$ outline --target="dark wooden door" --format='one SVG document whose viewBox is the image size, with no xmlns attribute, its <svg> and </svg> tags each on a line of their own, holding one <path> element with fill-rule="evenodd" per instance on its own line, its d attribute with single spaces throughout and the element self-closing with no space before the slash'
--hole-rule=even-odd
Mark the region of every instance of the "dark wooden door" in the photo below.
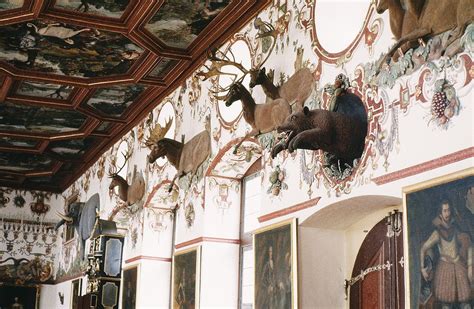
<svg viewBox="0 0 474 309">
<path fill-rule="evenodd" d="M 403 268 L 404 264 L 403 251 L 403 235 L 401 227 L 401 214 L 399 213 L 393 216 L 385 218 L 375 225 L 369 232 L 363 242 L 357 256 L 352 273 L 352 280 L 350 288 L 350 309 L 375 309 L 379 308 L 384 309 L 392 309 L 404 308 L 404 279 Z M 395 225 L 401 228 L 395 232 L 392 230 Z"/>
</svg>

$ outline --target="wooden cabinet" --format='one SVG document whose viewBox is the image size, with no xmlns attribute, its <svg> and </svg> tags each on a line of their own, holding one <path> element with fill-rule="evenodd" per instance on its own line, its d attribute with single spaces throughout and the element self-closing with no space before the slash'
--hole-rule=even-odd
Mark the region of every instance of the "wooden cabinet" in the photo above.
<svg viewBox="0 0 474 309">
<path fill-rule="evenodd" d="M 98 220 L 95 231 L 91 240 L 87 257 L 88 265 L 86 273 L 88 277 L 87 290 L 87 297 L 83 299 L 83 304 L 82 308 L 113 309 L 118 309 L 121 283 L 121 273 L 122 257 L 124 240 L 123 236 L 116 233 L 109 233 L 115 229 L 115 223 L 110 221 Z"/>
</svg>

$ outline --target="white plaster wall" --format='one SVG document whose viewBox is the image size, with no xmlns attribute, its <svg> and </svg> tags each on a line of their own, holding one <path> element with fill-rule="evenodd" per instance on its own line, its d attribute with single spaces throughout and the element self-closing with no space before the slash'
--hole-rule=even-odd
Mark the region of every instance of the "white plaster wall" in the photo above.
<svg viewBox="0 0 474 309">
<path fill-rule="evenodd" d="M 163 222 L 165 229 L 162 231 L 156 231 L 151 228 L 151 224 L 155 218 L 150 214 L 150 216 L 145 215 L 144 222 L 144 230 L 142 244 L 142 250 L 141 254 L 145 256 L 152 256 L 164 258 L 171 258 L 172 254 L 172 240 L 174 229 L 173 220 L 169 214 L 164 215 Z"/>
<path fill-rule="evenodd" d="M 40 309 L 64 309 L 71 308 L 72 281 L 66 281 L 55 285 L 41 285 L 40 302 Z M 61 305 L 58 293 L 64 293 L 64 304 Z"/>
<path fill-rule="evenodd" d="M 346 240 L 344 231 L 321 229 L 316 228 L 300 227 L 298 231 L 298 252 L 299 302 L 300 308 L 312 308 L 331 309 L 344 307 L 344 290 L 345 258 L 346 254 L 345 241 Z"/>
<path fill-rule="evenodd" d="M 170 290 L 171 266 L 171 262 L 142 260 L 139 267 L 137 294 L 137 309 L 154 309 L 169 308 Z"/>
<path fill-rule="evenodd" d="M 239 246 L 235 244 L 217 243 L 205 242 L 202 246 L 201 257 L 200 308 L 236 308 L 238 303 L 239 279 Z"/>
<path fill-rule="evenodd" d="M 218 185 L 213 187 L 213 191 L 209 188 L 210 180 L 207 181 L 206 192 L 206 204 L 205 215 L 203 224 L 204 228 L 203 235 L 206 237 L 211 237 L 231 239 L 240 239 L 240 225 L 241 197 L 241 189 L 240 182 L 236 180 L 230 181 L 217 178 L 218 184 L 225 184 L 229 186 L 227 200 L 229 207 L 225 208 L 220 207 L 221 204 L 219 194 L 219 189 Z"/>
</svg>

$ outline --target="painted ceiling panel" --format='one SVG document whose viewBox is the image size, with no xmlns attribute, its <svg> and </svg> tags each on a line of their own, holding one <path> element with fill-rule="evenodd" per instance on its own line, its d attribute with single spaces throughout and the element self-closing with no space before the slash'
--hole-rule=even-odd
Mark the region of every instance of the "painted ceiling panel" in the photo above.
<svg viewBox="0 0 474 309">
<path fill-rule="evenodd" d="M 0 0 L 0 186 L 22 189 L 61 192 L 76 180 L 110 147 L 137 124 L 172 91 L 177 87 L 199 66 L 208 49 L 231 37 L 234 31 L 250 21 L 256 12 L 272 1 L 206 0 L 176 0 L 154 1 L 126 0 L 54 0 L 42 2 L 27 0 Z"/>
<path fill-rule="evenodd" d="M 102 122 L 95 130 L 94 132 L 99 133 L 104 133 L 109 131 L 111 127 L 112 124 L 109 122 Z"/>
<path fill-rule="evenodd" d="M 5 102 L 0 105 L 0 130 L 11 131 L 28 131 L 42 134 L 61 133 L 69 132 L 77 130 L 83 125 L 87 117 L 77 111 L 69 110 L 55 109 L 51 108 L 18 104 Z"/>
<path fill-rule="evenodd" d="M 147 87 L 137 84 L 122 86 L 114 86 L 107 88 L 101 88 L 96 90 L 92 96 L 87 102 L 87 105 L 97 110 L 101 113 L 109 117 L 117 118 L 121 117 L 126 110 Z"/>
<path fill-rule="evenodd" d="M 0 147 L 15 147 L 30 148 L 34 148 L 38 145 L 38 141 L 36 140 L 21 139 L 17 139 L 9 137 L 0 137 Z"/>
<path fill-rule="evenodd" d="M 217 1 L 209 1 L 201 0 L 197 1 L 179 0 L 167 0 L 164 3 L 148 23 L 145 28 L 167 45 L 171 47 L 181 48 L 185 49 L 193 42 L 206 27 L 230 2 L 229 0 Z"/>
<path fill-rule="evenodd" d="M 48 150 L 58 155 L 67 159 L 78 159 L 96 142 L 96 138 L 90 137 L 82 139 L 77 139 L 56 141 L 50 142 L 48 146 Z"/>
<path fill-rule="evenodd" d="M 24 3 L 24 0 L 0 0 L 0 11 L 13 9 L 22 7 Z"/>
<path fill-rule="evenodd" d="M 72 12 L 82 12 L 88 14 L 113 18 L 119 18 L 122 16 L 130 2 L 129 0 L 116 0 L 112 1 L 108 0 L 57 0 L 55 6 L 56 7 L 62 9 L 68 10 Z"/>
<path fill-rule="evenodd" d="M 150 73 L 149 75 L 150 77 L 164 79 L 167 74 L 178 64 L 177 60 L 170 59 L 168 58 L 164 58 L 160 60 L 160 61 L 153 69 Z"/>
<path fill-rule="evenodd" d="M 66 85 L 51 84 L 45 83 L 27 81 L 23 81 L 20 85 L 16 92 L 17 95 L 45 98 L 51 98 L 55 99 L 66 100 L 71 93 L 73 89 L 73 87 Z"/>
<path fill-rule="evenodd" d="M 48 171 L 52 169 L 53 161 L 52 159 L 46 156 L 40 155 L 25 154 L 11 153 L 5 153 L 1 152 L 0 155 L 0 170 L 6 171 L 19 172 Z"/>
<path fill-rule="evenodd" d="M 135 60 L 143 53 L 143 49 L 133 43 L 127 38 L 120 34 L 84 27 L 55 22 L 50 20 L 40 20 L 42 21 L 28 22 L 0 27 L 0 59 L 21 70 L 32 70 L 44 73 L 77 77 L 100 77 L 123 74 L 127 72 Z"/>
</svg>

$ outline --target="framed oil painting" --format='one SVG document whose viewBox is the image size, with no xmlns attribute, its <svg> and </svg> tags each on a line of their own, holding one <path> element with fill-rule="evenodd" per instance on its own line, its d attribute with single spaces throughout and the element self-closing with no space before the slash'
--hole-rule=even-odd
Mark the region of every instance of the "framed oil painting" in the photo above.
<svg viewBox="0 0 474 309">
<path fill-rule="evenodd" d="M 0 285 L 0 308 L 14 308 L 31 309 L 35 309 L 39 308 L 40 296 L 40 287 L 35 285 L 16 286 L 7 284 L 3 285 Z"/>
<path fill-rule="evenodd" d="M 175 309 L 199 308 L 200 266 L 201 246 L 192 248 L 176 253 L 173 257 L 172 280 L 172 308 Z"/>
<path fill-rule="evenodd" d="M 254 299 L 254 308 L 259 309 L 271 308 L 276 309 L 298 308 L 297 275 L 297 223 L 296 219 L 291 219 L 257 230 L 253 236 L 254 260 L 255 264 Z"/>
<path fill-rule="evenodd" d="M 138 266 L 134 266 L 123 270 L 122 293 L 122 304 L 121 308 L 126 309 L 136 309 L 137 288 Z"/>
<path fill-rule="evenodd" d="M 411 308 L 471 308 L 474 303 L 473 293 L 474 281 L 473 271 L 474 263 L 474 167 L 459 172 L 434 179 L 415 185 L 403 189 L 406 228 L 405 239 L 405 260 L 407 269 L 405 283 L 409 287 L 406 296 Z"/>
<path fill-rule="evenodd" d="M 82 293 L 81 294 L 82 283 L 82 279 L 77 279 L 72 281 L 71 303 L 71 304 L 70 308 L 75 309 L 79 309 L 79 299 Z"/>
</svg>

